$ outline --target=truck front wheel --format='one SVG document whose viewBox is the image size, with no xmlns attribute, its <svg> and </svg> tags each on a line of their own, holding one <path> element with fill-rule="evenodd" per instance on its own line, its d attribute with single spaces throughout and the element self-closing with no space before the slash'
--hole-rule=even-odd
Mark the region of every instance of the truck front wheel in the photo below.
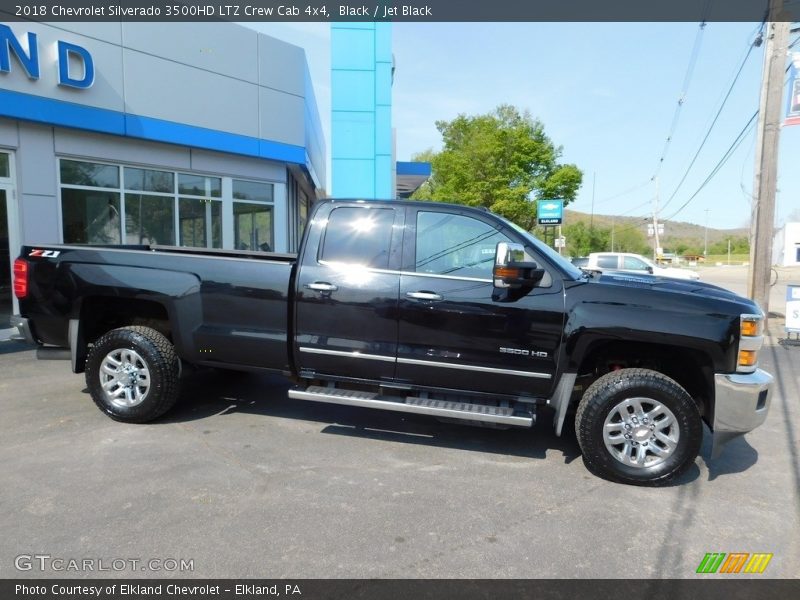
<svg viewBox="0 0 800 600">
<path fill-rule="evenodd" d="M 148 327 L 133 326 L 110 331 L 97 340 L 89 352 L 86 363 L 86 383 L 94 402 L 102 411 L 115 420 L 132 423 L 141 423 L 154 420 L 169 410 L 176 402 L 179 390 L 179 360 L 171 343 L 162 333 Z"/>
<path fill-rule="evenodd" d="M 598 379 L 588 388 L 579 405 L 576 417 L 576 433 L 586 466 L 592 472 L 604 478 L 628 484 L 656 486 L 667 483 L 687 470 L 693 463 L 699 451 L 703 434 L 701 420 L 697 406 L 687 392 L 674 380 L 658 372 L 646 369 L 632 368 L 611 372 Z"/>
</svg>

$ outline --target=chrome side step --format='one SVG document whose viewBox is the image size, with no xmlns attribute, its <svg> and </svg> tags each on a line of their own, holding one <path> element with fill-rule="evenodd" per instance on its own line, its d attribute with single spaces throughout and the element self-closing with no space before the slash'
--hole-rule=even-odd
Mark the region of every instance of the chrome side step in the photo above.
<svg viewBox="0 0 800 600">
<path fill-rule="evenodd" d="M 514 409 L 507 407 L 496 407 L 462 402 L 413 397 L 403 398 L 382 396 L 376 393 L 316 386 L 310 386 L 304 389 L 291 389 L 288 393 L 289 398 L 394 411 L 485 422 L 497 423 L 525 427 L 533 426 L 533 417 L 514 415 Z"/>
</svg>

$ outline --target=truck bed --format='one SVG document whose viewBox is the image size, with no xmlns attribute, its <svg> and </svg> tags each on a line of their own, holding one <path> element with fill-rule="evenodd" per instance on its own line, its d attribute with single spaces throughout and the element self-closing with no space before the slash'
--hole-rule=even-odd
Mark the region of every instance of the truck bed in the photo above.
<svg viewBox="0 0 800 600">
<path fill-rule="evenodd" d="M 296 255 L 288 254 L 153 246 L 114 247 L 48 245 L 23 247 L 23 254 L 31 265 L 30 289 L 27 297 L 20 300 L 21 313 L 34 318 L 36 338 L 47 345 L 69 347 L 69 320 L 100 325 L 134 310 L 140 314 L 144 305 L 149 321 L 160 322 L 166 327 L 180 357 L 187 361 L 200 364 L 260 368 L 281 371 L 288 371 L 289 295 Z M 39 250 L 46 250 L 49 256 L 37 255 Z M 91 332 L 83 331 L 84 335 L 91 339 Z M 88 313 L 92 319 L 82 319 Z"/>
</svg>

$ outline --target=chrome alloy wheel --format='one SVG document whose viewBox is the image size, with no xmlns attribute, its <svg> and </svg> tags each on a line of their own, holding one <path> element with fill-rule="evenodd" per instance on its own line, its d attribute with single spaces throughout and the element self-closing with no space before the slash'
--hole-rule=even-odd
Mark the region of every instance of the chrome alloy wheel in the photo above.
<svg viewBox="0 0 800 600">
<path fill-rule="evenodd" d="M 636 397 L 623 400 L 611 410 L 605 420 L 603 428 L 603 438 L 606 448 L 615 459 L 626 465 L 637 468 L 646 468 L 655 466 L 663 462 L 675 452 L 680 438 L 680 430 L 675 416 L 664 404 L 649 398 Z"/>
<path fill-rule="evenodd" d="M 103 359 L 99 372 L 100 383 L 104 394 L 108 402 L 119 407 L 133 407 L 142 403 L 147 396 L 151 382 L 149 369 L 147 364 L 139 354 L 133 350 L 121 348 L 110 351 Z"/>
</svg>

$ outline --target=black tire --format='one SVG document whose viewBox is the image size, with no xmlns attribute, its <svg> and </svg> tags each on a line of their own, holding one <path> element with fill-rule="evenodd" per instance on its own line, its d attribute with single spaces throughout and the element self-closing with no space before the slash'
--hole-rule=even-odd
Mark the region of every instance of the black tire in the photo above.
<svg viewBox="0 0 800 600">
<path fill-rule="evenodd" d="M 609 480 L 633 485 L 658 486 L 666 484 L 682 474 L 693 464 L 701 445 L 703 432 L 701 419 L 697 405 L 685 389 L 672 379 L 658 372 L 646 369 L 632 368 L 611 372 L 596 380 L 586 391 L 578 407 L 576 418 L 576 433 L 586 466 L 592 473 Z M 658 405 L 669 409 L 646 421 L 636 417 L 636 411 L 623 405 L 631 401 L 646 408 Z M 607 419 L 622 437 L 634 435 L 615 446 L 616 437 L 609 441 L 611 449 L 606 445 L 604 435 Z M 633 454 L 640 450 L 649 453 L 639 466 L 625 463 L 625 449 L 630 449 L 629 459 L 635 463 Z M 666 438 L 677 437 L 677 441 L 665 443 L 652 437 L 648 438 L 648 429 L 654 428 Z M 623 420 L 622 409 L 632 421 Z M 673 421 L 678 433 L 670 425 L 665 425 Z M 632 430 L 625 424 L 634 422 Z"/>
<path fill-rule="evenodd" d="M 87 386 L 96 405 L 106 414 L 115 420 L 131 423 L 144 423 L 156 419 L 172 408 L 178 398 L 180 366 L 178 357 L 170 341 L 161 333 L 151 328 L 139 326 L 131 326 L 110 331 L 97 340 L 89 352 L 86 363 L 85 375 Z M 142 386 L 138 388 L 142 400 L 132 399 L 133 405 L 123 405 L 126 399 L 122 398 L 115 399 L 108 397 L 103 388 L 101 377 L 109 377 L 106 371 L 101 371 L 104 361 L 110 356 L 117 357 L 116 351 L 133 351 L 136 360 L 126 363 L 142 366 L 141 373 L 147 373 L 147 387 L 145 392 L 141 394 Z M 113 384 L 112 390 L 133 386 L 130 380 L 128 386 Z"/>
</svg>

